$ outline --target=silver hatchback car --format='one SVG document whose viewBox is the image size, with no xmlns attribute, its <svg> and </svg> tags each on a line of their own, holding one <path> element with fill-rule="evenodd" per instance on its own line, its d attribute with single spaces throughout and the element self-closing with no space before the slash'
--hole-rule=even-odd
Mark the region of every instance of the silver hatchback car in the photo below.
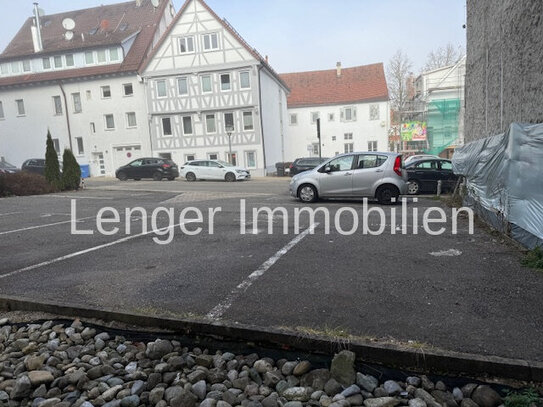
<svg viewBox="0 0 543 407">
<path fill-rule="evenodd" d="M 395 203 L 400 195 L 407 193 L 407 173 L 402 164 L 402 156 L 396 153 L 382 152 L 356 152 L 336 156 L 313 169 L 294 176 L 289 184 L 290 194 L 304 202 L 314 202 L 320 198 L 375 198 L 382 204 L 388 204 Z"/>
</svg>

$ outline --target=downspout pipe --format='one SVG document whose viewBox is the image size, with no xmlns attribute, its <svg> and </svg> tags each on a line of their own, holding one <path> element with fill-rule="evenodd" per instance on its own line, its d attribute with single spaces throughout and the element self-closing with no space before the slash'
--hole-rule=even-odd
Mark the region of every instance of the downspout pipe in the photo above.
<svg viewBox="0 0 543 407">
<path fill-rule="evenodd" d="M 267 175 L 266 154 L 265 143 L 264 133 L 263 118 L 262 99 L 261 78 L 261 70 L 263 69 L 263 65 L 258 66 L 258 83 L 259 101 L 260 123 L 262 143 L 263 155 L 264 175 Z"/>
<path fill-rule="evenodd" d="M 73 152 L 71 129 L 69 117 L 68 103 L 67 101 L 66 94 L 61 81 L 57 81 L 63 96 L 66 115 L 66 122 L 68 134 L 69 143 L 69 147 L 72 152 Z"/>
</svg>

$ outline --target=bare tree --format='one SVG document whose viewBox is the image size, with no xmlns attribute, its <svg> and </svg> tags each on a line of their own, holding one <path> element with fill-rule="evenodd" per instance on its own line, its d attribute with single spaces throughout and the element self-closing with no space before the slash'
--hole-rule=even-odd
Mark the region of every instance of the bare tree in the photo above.
<svg viewBox="0 0 543 407">
<path fill-rule="evenodd" d="M 449 43 L 444 46 L 440 47 L 433 51 L 428 54 L 426 65 L 424 67 L 424 71 L 427 71 L 451 65 L 455 64 L 461 58 L 463 54 L 463 50 L 460 46 L 456 47 L 451 43 Z"/>
<path fill-rule="evenodd" d="M 400 112 L 403 110 L 408 99 L 407 84 L 407 79 L 411 73 L 412 63 L 408 56 L 399 49 L 394 55 L 389 62 L 386 70 L 387 72 L 387 81 L 389 90 L 389 94 L 391 102 L 391 106 L 394 111 Z"/>
</svg>

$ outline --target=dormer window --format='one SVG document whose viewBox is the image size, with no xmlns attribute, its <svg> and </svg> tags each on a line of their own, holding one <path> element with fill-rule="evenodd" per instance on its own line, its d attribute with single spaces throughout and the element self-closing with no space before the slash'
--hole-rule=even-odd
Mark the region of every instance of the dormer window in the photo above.
<svg viewBox="0 0 543 407">
<path fill-rule="evenodd" d="M 94 55 L 92 51 L 89 51 L 85 52 L 85 61 L 87 65 L 95 63 L 94 62 Z"/>
<path fill-rule="evenodd" d="M 19 73 L 20 68 L 19 63 L 19 61 L 15 61 L 11 63 L 11 69 L 12 73 Z"/>
<path fill-rule="evenodd" d="M 201 37 L 203 37 L 203 49 L 207 51 L 211 50 L 215 50 L 219 48 L 218 41 L 218 34 L 216 33 L 208 33 L 210 34 L 205 34 Z"/>
<path fill-rule="evenodd" d="M 28 72 L 31 71 L 31 65 L 29 60 L 24 60 L 23 63 L 23 70 L 24 72 Z"/>
<path fill-rule="evenodd" d="M 193 53 L 194 51 L 194 37 L 190 36 L 188 37 L 183 37 L 179 38 L 179 52 L 182 54 L 189 53 Z"/>
<path fill-rule="evenodd" d="M 66 66 L 70 66 L 68 67 L 74 66 L 74 58 L 73 54 L 69 54 L 65 56 Z"/>
<path fill-rule="evenodd" d="M 100 63 L 105 63 L 106 61 L 106 51 L 102 49 L 97 51 L 97 62 Z"/>
<path fill-rule="evenodd" d="M 109 51 L 110 57 L 110 61 L 117 61 L 119 59 L 119 55 L 118 50 L 117 48 L 110 48 Z"/>
<path fill-rule="evenodd" d="M 54 63 L 54 67 L 57 68 L 62 68 L 62 57 L 60 56 L 54 56 L 53 59 Z"/>
<path fill-rule="evenodd" d="M 42 58 L 42 65 L 44 70 L 46 70 L 51 69 L 51 65 L 50 58 L 48 57 L 44 58 Z"/>
</svg>

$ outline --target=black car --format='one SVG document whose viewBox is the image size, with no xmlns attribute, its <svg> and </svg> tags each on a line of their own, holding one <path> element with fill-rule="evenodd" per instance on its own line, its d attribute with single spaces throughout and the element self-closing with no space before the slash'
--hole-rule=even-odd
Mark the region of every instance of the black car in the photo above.
<svg viewBox="0 0 543 407">
<path fill-rule="evenodd" d="M 290 166 L 290 171 L 289 175 L 291 176 L 295 175 L 304 171 L 310 170 L 316 167 L 328 159 L 329 158 L 310 157 L 306 158 L 297 158 Z"/>
<path fill-rule="evenodd" d="M 458 178 L 458 176 L 453 173 L 451 160 L 442 159 L 422 159 L 417 161 L 413 162 L 406 166 L 408 177 L 408 194 L 429 193 L 437 193 L 438 180 L 442 181 L 442 192 L 452 191 Z"/>
<path fill-rule="evenodd" d="M 21 170 L 36 173 L 42 175 L 46 174 L 45 173 L 45 159 L 38 159 L 34 158 L 36 159 L 29 159 L 24 162 L 21 167 Z M 62 170 L 62 162 L 59 161 L 59 165 L 61 172 Z"/>
<path fill-rule="evenodd" d="M 5 174 L 11 174 L 15 173 L 19 171 L 19 169 L 13 165 L 5 161 L 0 161 L 0 175 Z"/>
<path fill-rule="evenodd" d="M 157 158 L 149 157 L 147 158 L 139 158 L 121 167 L 116 170 L 116 176 L 119 180 L 124 181 L 128 179 L 140 180 L 143 178 L 153 178 L 156 182 L 166 178 L 169 180 L 173 180 L 179 176 L 179 172 L 177 164 L 171 160 L 162 158 Z"/>
</svg>

